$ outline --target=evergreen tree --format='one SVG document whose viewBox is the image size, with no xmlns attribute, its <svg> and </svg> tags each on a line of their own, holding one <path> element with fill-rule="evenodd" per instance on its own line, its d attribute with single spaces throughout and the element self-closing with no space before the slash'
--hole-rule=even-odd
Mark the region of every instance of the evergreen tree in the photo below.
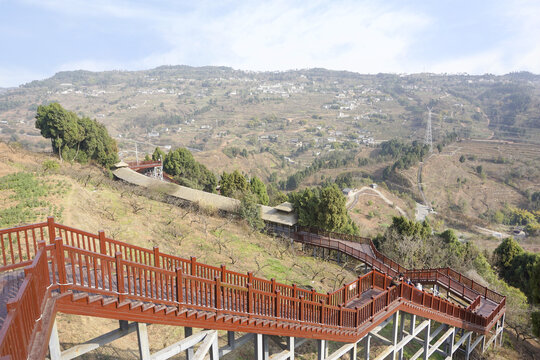
<svg viewBox="0 0 540 360">
<path fill-rule="evenodd" d="M 215 175 L 204 166 L 196 161 L 190 151 L 184 148 L 178 148 L 171 151 L 165 156 L 163 166 L 165 172 L 172 176 L 182 185 L 208 192 L 215 192 L 217 181 Z"/>
<path fill-rule="evenodd" d="M 48 105 L 42 105 L 38 107 L 35 126 L 45 138 L 50 138 L 54 154 L 58 154 L 61 159 L 65 159 L 71 161 L 78 161 L 83 163 L 89 160 L 93 160 L 106 167 L 110 167 L 118 162 L 117 147 L 116 141 L 110 137 L 104 125 L 87 117 L 80 118 L 73 112 L 65 110 L 59 103 L 52 103 Z"/>
<path fill-rule="evenodd" d="M 256 195 L 258 199 L 258 203 L 264 205 L 268 205 L 269 203 L 269 197 L 266 186 L 265 185 L 258 177 L 254 176 L 253 176 L 250 181 L 250 189 L 252 193 Z"/>
<path fill-rule="evenodd" d="M 223 196 L 240 198 L 244 194 L 248 191 L 248 181 L 237 169 L 230 174 L 225 172 L 221 176 L 219 183 L 220 187 L 220 191 Z"/>
<path fill-rule="evenodd" d="M 166 155 L 164 151 L 163 151 L 158 147 L 156 147 L 152 155 L 152 160 L 155 161 L 162 161 L 165 159 Z"/>
</svg>

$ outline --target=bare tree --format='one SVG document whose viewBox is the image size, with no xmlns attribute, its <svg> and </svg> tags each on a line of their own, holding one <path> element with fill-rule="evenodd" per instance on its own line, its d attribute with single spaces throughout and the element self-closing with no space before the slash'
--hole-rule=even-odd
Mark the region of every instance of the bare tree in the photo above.
<svg viewBox="0 0 540 360">
<path fill-rule="evenodd" d="M 134 214 L 137 214 L 145 208 L 141 202 L 137 199 L 136 198 L 132 198 L 131 200 L 130 198 L 129 204 Z"/>
</svg>

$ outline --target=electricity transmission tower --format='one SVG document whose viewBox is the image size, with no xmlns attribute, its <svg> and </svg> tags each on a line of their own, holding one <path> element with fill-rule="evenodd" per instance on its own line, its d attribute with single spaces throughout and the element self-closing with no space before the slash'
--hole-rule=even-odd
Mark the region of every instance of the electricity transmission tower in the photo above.
<svg viewBox="0 0 540 360">
<path fill-rule="evenodd" d="M 431 111 L 432 109 L 428 107 L 428 119 L 427 124 L 425 137 L 424 144 L 429 146 L 429 152 L 431 153 L 433 150 L 432 135 L 431 116 Z"/>
</svg>

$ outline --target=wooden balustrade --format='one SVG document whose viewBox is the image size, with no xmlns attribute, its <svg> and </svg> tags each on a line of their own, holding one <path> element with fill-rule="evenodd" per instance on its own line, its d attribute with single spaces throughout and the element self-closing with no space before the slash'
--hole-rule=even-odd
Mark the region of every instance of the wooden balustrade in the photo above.
<svg viewBox="0 0 540 360">
<path fill-rule="evenodd" d="M 255 277 L 252 273 L 243 274 L 228 270 L 225 266 L 217 267 L 199 263 L 196 258 L 185 259 L 161 253 L 156 246 L 151 250 L 109 239 L 101 232 L 95 235 L 55 223 L 50 218 L 48 222 L 0 231 L 5 269 L 27 263 L 25 256 L 31 256 L 36 246 L 42 246 L 26 269 L 26 278 L 16 299 L 10 303 L 8 318 L 0 332 L 0 354 L 15 354 L 15 359 L 24 358 L 24 353 L 14 349 L 14 345 L 26 349 L 25 343 L 34 330 L 33 320 L 39 317 L 51 278 L 60 291 L 75 290 L 115 297 L 122 303 L 126 300 L 210 311 L 220 314 L 238 315 L 253 318 L 309 324 L 350 331 L 354 331 L 401 301 L 409 302 L 451 318 L 486 327 L 505 308 L 505 298 L 501 297 L 497 307 L 487 318 L 474 313 L 482 298 L 499 298 L 497 294 L 448 269 L 405 270 L 396 263 L 374 252 L 378 259 L 338 241 L 320 236 L 335 236 L 331 233 L 306 234 L 299 238 L 304 242 L 339 250 L 363 259 L 382 271 L 391 269 L 387 274 L 373 270 L 332 293 L 323 294 L 270 280 Z M 465 297 L 474 297 L 473 304 L 465 308 L 401 282 L 396 286 L 391 284 L 392 276 L 399 271 L 426 282 L 440 283 Z M 353 309 L 344 306 L 370 289 L 379 289 L 380 293 Z M 50 244 L 38 243 L 48 234 Z M 12 235 L 26 233 L 32 236 Z M 349 236 L 349 241 L 359 239 Z M 48 259 L 52 270 L 50 275 Z"/>
<path fill-rule="evenodd" d="M 25 278 L 15 298 L 11 299 L 7 304 L 7 316 L 0 331 L 0 356 L 6 356 L 10 355 L 12 360 L 27 359 L 31 338 L 35 333 L 37 328 L 41 325 L 40 320 L 45 302 L 50 295 L 48 288 L 50 284 L 46 249 L 42 246 L 37 252 L 31 264 L 25 268 Z"/>
<path fill-rule="evenodd" d="M 31 264 L 37 253 L 38 249 L 38 242 L 46 240 L 48 236 L 47 222 L 21 226 L 0 230 L 0 248 L 2 252 L 0 271 L 5 271 L 24 267 Z"/>
</svg>

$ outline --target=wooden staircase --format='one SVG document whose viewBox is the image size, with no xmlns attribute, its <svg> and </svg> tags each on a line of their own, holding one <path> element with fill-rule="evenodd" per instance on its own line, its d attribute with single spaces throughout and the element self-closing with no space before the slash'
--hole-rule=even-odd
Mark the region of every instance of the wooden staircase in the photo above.
<svg viewBox="0 0 540 360">
<path fill-rule="evenodd" d="M 2 255 L 0 273 L 25 268 L 25 280 L 16 297 L 10 300 L 8 315 L 0 330 L 0 356 L 9 355 L 13 359 L 25 359 L 30 354 L 43 354 L 50 332 L 50 318 L 57 311 L 66 313 L 140 322 L 339 341 L 354 342 L 399 310 L 479 333 L 487 333 L 505 310 L 505 298 L 487 289 L 476 286 L 460 275 L 457 282 L 455 273 L 439 269 L 407 272 L 416 279 L 444 286 L 472 304 L 466 308 L 403 283 L 391 286 L 391 275 L 403 268 L 378 254 L 372 244 L 367 247 L 347 243 L 336 234 L 326 238 L 319 233 L 302 230 L 295 235 L 298 241 L 339 250 L 366 262 L 373 270 L 330 294 L 323 294 L 270 280 L 254 277 L 252 273 L 242 274 L 228 270 L 225 266 L 217 267 L 199 263 L 195 258 L 186 259 L 161 253 L 158 248 L 147 249 L 107 238 L 103 232 L 93 234 L 59 224 L 49 217 L 48 222 L 0 230 Z M 489 314 L 476 313 L 482 301 L 495 303 Z"/>
</svg>

